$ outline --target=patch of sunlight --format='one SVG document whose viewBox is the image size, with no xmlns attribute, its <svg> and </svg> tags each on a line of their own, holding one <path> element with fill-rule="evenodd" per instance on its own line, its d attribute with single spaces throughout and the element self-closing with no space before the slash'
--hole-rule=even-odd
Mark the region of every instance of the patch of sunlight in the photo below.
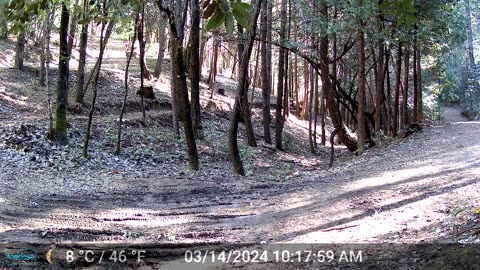
<svg viewBox="0 0 480 270">
<path fill-rule="evenodd" d="M 378 186 L 381 186 L 387 184 L 391 184 L 404 181 L 413 178 L 420 178 L 418 179 L 429 178 L 433 174 L 441 172 L 445 169 L 443 166 L 423 166 L 421 167 L 391 171 L 387 171 L 379 176 L 359 179 L 352 182 L 342 187 L 347 190 L 353 189 L 356 190 Z"/>
<path fill-rule="evenodd" d="M 422 238 L 417 238 L 413 239 L 409 238 L 410 234 L 417 231 L 429 231 L 429 233 L 425 234 L 423 239 L 426 240 L 438 237 L 438 232 L 432 230 L 436 223 L 444 219 L 444 214 L 432 213 L 419 213 L 418 209 L 430 209 L 440 200 L 440 196 L 435 196 L 413 202 L 391 210 L 382 211 L 382 208 L 376 209 L 374 214 L 362 217 L 360 214 L 359 218 L 350 222 L 342 223 L 327 228 L 323 226 L 319 225 L 320 229 L 300 235 L 289 241 L 291 243 L 342 243 L 377 242 L 380 240 L 390 242 L 416 242 L 422 240 Z"/>
<path fill-rule="evenodd" d="M 12 98 L 12 95 L 7 94 L 6 91 L 5 87 L 0 86 L 0 98 L 8 102 L 16 105 L 25 106 L 27 105 L 26 101 L 28 98 L 29 97 L 21 96 L 17 97 L 13 96 L 15 98 Z"/>
<path fill-rule="evenodd" d="M 4 198 L 0 197 L 0 203 L 4 203 L 8 201 Z"/>
<path fill-rule="evenodd" d="M 155 85 L 155 89 L 161 91 L 159 92 L 163 93 L 167 95 L 169 95 L 171 94 L 170 83 L 164 83 L 163 80 L 158 80 Z"/>
</svg>

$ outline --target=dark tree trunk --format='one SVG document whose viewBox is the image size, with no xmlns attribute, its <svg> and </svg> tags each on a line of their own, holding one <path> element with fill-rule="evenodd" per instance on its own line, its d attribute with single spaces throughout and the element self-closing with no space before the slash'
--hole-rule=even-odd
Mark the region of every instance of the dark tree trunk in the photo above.
<svg viewBox="0 0 480 270">
<path fill-rule="evenodd" d="M 170 32 L 170 48 L 171 62 L 170 60 L 171 68 L 171 93 L 172 115 L 172 120 L 173 124 L 174 132 L 178 138 L 180 138 L 179 117 L 179 108 L 177 96 L 177 85 L 176 80 L 172 79 L 177 77 L 176 68 L 176 64 L 174 61 L 174 57 L 176 53 L 175 46 L 173 46 L 175 39 L 172 32 Z"/>
<path fill-rule="evenodd" d="M 418 46 L 416 52 L 416 54 L 417 54 L 415 66 L 416 66 L 417 76 L 416 84 L 418 89 L 417 94 L 417 122 L 422 122 L 423 120 L 423 100 L 422 81 L 421 60 L 421 50 Z"/>
<path fill-rule="evenodd" d="M 199 162 L 198 155 L 192 121 L 191 110 L 191 105 L 189 99 L 187 80 L 185 72 L 186 68 L 184 60 L 184 49 L 183 45 L 184 33 L 184 20 L 185 16 L 179 16 L 186 11 L 186 7 L 182 7 L 182 3 L 176 2 L 176 9 L 175 13 L 171 8 L 164 6 L 163 1 L 158 1 L 157 3 L 161 11 L 165 12 L 168 16 L 170 28 L 172 52 L 172 59 L 171 61 L 174 65 L 176 76 L 171 78 L 176 78 L 176 96 L 178 103 L 178 113 L 183 122 L 184 127 L 184 131 L 190 168 L 193 170 L 199 170 Z"/>
<path fill-rule="evenodd" d="M 408 113 L 408 100 L 409 80 L 409 50 L 408 46 L 405 47 L 404 68 L 403 88 L 402 99 L 402 128 L 406 128 L 409 124 Z"/>
<path fill-rule="evenodd" d="M 264 138 L 264 142 L 268 144 L 272 144 L 272 140 L 271 136 L 270 127 L 271 120 L 270 111 L 271 85 L 271 73 L 272 69 L 271 48 L 271 36 L 270 23 L 271 19 L 269 16 L 269 12 L 272 7 L 268 4 L 268 0 L 263 0 L 262 16 L 261 21 L 261 33 L 262 39 L 266 40 L 266 42 L 262 42 L 261 49 L 261 59 L 262 65 L 261 69 L 262 83 L 262 108 L 263 122 Z"/>
<path fill-rule="evenodd" d="M 200 57 L 199 53 L 200 45 L 200 13 L 199 0 L 191 0 L 191 20 L 190 45 L 190 57 L 189 70 L 191 82 L 192 115 L 193 125 L 194 132 L 197 139 L 203 139 L 203 132 L 201 122 L 200 90 L 200 76 L 201 78 L 200 69 Z"/>
<path fill-rule="evenodd" d="M 285 60 L 285 56 L 286 52 L 284 46 L 281 46 L 279 50 L 278 71 L 277 95 L 276 104 L 275 137 L 276 148 L 283 151 L 282 132 L 283 134 L 284 118 L 282 112 L 283 108 L 284 90 L 284 84 Z M 281 0 L 281 15 L 280 38 L 282 45 L 285 41 L 286 34 L 287 14 L 287 0 Z"/>
<path fill-rule="evenodd" d="M 208 83 L 211 90 L 210 100 L 211 99 L 213 99 L 216 80 L 217 70 L 218 52 L 220 44 L 220 41 L 218 37 L 214 37 L 213 42 L 213 49 L 211 65 L 210 67 L 210 71 L 207 83 Z"/>
<path fill-rule="evenodd" d="M 363 30 L 360 29 L 358 35 L 358 63 L 359 67 L 358 72 L 358 101 L 357 124 L 357 142 L 358 154 L 362 154 L 367 137 L 367 128 L 365 119 L 366 103 L 366 91 L 365 87 L 366 83 L 365 58 L 365 54 L 364 50 L 365 44 L 365 38 Z M 363 28 L 363 22 L 361 19 L 358 27 Z"/>
<path fill-rule="evenodd" d="M 376 136 L 379 132 L 381 128 L 381 120 L 382 120 L 381 116 L 383 106 L 384 86 L 384 70 L 385 48 L 383 43 L 383 39 L 379 39 L 377 44 L 378 48 L 378 54 L 376 74 L 376 82 L 375 105 L 375 116 L 374 114 L 375 121 L 375 125 L 374 130 Z"/>
<path fill-rule="evenodd" d="M 68 87 L 68 57 L 69 57 L 67 49 L 68 26 L 69 20 L 69 12 L 66 6 L 65 2 L 62 2 L 62 6 L 60 24 L 60 36 L 59 41 L 60 45 L 59 58 L 59 70 L 57 90 L 57 103 L 55 115 L 55 139 L 59 144 L 65 145 L 68 143 L 67 126 L 67 109 Z"/>
<path fill-rule="evenodd" d="M 19 32 L 17 36 L 16 49 L 15 60 L 14 64 L 14 68 L 19 70 L 23 70 L 24 66 L 25 50 L 25 46 L 26 42 L 25 33 L 23 32 Z M 68 27 L 68 23 L 67 21 L 67 25 Z"/>
<path fill-rule="evenodd" d="M 250 15 L 252 19 L 250 27 L 247 34 L 247 39 L 244 45 L 245 45 L 239 60 L 239 81 L 237 87 L 237 93 L 232 114 L 232 118 L 229 133 L 229 137 L 228 139 L 230 156 L 232 160 L 233 170 L 234 174 L 245 175 L 243 164 L 239 152 L 237 139 L 238 133 L 238 127 L 241 116 L 242 107 L 241 109 L 242 99 L 246 98 L 245 92 L 248 87 L 248 67 L 253 45 L 256 31 L 256 23 L 260 12 L 261 6 L 263 0 L 256 0 Z"/>
<path fill-rule="evenodd" d="M 328 61 L 329 63 L 328 51 L 329 47 L 328 42 L 328 36 L 322 36 L 320 43 L 320 63 L 322 86 L 322 92 L 324 93 L 325 97 L 326 106 L 333 123 L 334 127 L 339 129 L 338 134 L 340 140 L 351 152 L 355 152 L 357 149 L 357 144 L 356 140 L 352 137 L 347 128 L 343 122 L 336 98 L 335 97 L 335 92 L 328 74 L 329 74 L 329 68 Z M 321 16 L 326 20 L 328 17 L 328 7 L 321 2 L 320 7 Z"/>
<path fill-rule="evenodd" d="M 84 90 L 85 74 L 86 58 L 87 56 L 86 51 L 88 44 L 88 23 L 84 23 L 81 27 L 80 39 L 79 50 L 79 64 L 77 72 L 77 80 L 75 97 L 75 101 L 79 103 L 84 103 L 84 94 L 85 94 Z M 88 9 L 89 2 L 88 0 L 84 0 L 83 7 L 83 19 L 86 19 L 86 13 Z"/>
<path fill-rule="evenodd" d="M 393 113 L 392 128 L 392 136 L 394 137 L 397 135 L 398 131 L 399 121 L 400 91 L 401 80 L 402 66 L 402 44 L 400 43 L 399 42 L 398 49 L 396 65 L 396 79 L 395 84 L 394 103 L 393 107 L 394 111 Z"/>
</svg>

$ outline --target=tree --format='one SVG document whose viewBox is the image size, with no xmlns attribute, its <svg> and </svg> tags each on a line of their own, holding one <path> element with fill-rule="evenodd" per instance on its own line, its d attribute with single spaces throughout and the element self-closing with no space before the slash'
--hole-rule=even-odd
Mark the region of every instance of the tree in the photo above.
<svg viewBox="0 0 480 270">
<path fill-rule="evenodd" d="M 237 86 L 237 94 L 236 96 L 232 114 L 232 118 L 230 126 L 228 140 L 230 156 L 232 160 L 233 170 L 234 174 L 245 175 L 245 172 L 238 148 L 237 134 L 242 110 L 240 106 L 245 103 L 241 99 L 249 99 L 246 95 L 246 91 L 248 87 L 248 66 L 254 42 L 256 31 L 256 24 L 261 8 L 262 0 L 256 0 L 252 10 L 250 13 L 250 20 L 248 29 L 244 44 L 244 48 L 239 60 L 239 80 Z"/>
<path fill-rule="evenodd" d="M 86 59 L 87 55 L 86 51 L 88 44 L 88 28 L 89 24 L 87 19 L 88 19 L 87 11 L 89 10 L 89 0 L 83 0 L 82 20 L 83 22 L 81 26 L 80 38 L 79 51 L 79 63 L 77 73 L 77 80 L 75 96 L 75 101 L 79 103 L 83 103 L 85 93 L 84 88 L 85 75 Z"/>
<path fill-rule="evenodd" d="M 200 65 L 201 67 L 200 58 L 200 52 L 199 54 L 200 46 L 200 8 L 198 0 L 191 0 L 191 26 L 190 39 L 189 43 L 190 45 L 189 50 L 190 54 L 189 73 L 191 81 L 191 97 L 192 101 L 191 106 L 192 113 L 193 127 L 196 138 L 200 139 L 203 138 L 203 134 L 201 122 L 200 90 L 200 80 L 201 76 Z"/>
<path fill-rule="evenodd" d="M 57 100 L 55 116 L 55 138 L 58 143 L 65 145 L 68 143 L 67 125 L 67 110 L 68 88 L 68 76 L 69 72 L 68 63 L 69 56 L 67 46 L 68 33 L 69 13 L 65 2 L 62 2 L 60 25 L 60 35 L 59 42 L 60 44 L 58 81 L 57 86 Z"/>
<path fill-rule="evenodd" d="M 176 90 L 176 94 L 179 106 L 178 111 L 183 122 L 189 162 L 190 168 L 193 170 L 198 170 L 199 166 L 198 155 L 192 121 L 191 110 L 188 94 L 188 88 L 185 71 L 183 40 L 184 38 L 184 28 L 185 18 L 182 17 L 186 7 L 183 6 L 184 2 L 180 0 L 176 2 L 175 8 L 172 8 L 172 4 L 167 1 L 158 0 L 157 4 L 160 10 L 166 14 L 168 18 L 170 27 L 170 32 L 172 37 L 171 44 L 173 53 L 171 62 L 175 64 L 176 77 L 171 78 L 175 80 Z"/>
<path fill-rule="evenodd" d="M 278 72 L 277 95 L 276 105 L 275 124 L 275 139 L 276 149 L 283 150 L 282 136 L 284 123 L 284 118 L 282 113 L 284 102 L 284 79 L 286 66 L 285 65 L 285 58 L 286 52 L 284 47 L 284 43 L 286 39 L 287 10 L 287 0 L 281 0 L 281 7 L 280 21 L 281 19 L 280 28 L 280 33 L 279 31 L 281 46 L 279 50 L 278 67 Z"/>
<path fill-rule="evenodd" d="M 363 150 L 367 137 L 366 130 L 367 129 L 365 121 L 366 98 L 365 87 L 366 82 L 365 59 L 365 54 L 364 50 L 365 46 L 365 36 L 363 30 L 364 24 L 362 18 L 359 19 L 358 42 L 357 46 L 358 50 L 358 101 L 357 124 L 357 143 L 358 153 L 361 154 Z M 358 4 L 359 8 L 362 8 L 362 0 L 358 0 Z"/>
<path fill-rule="evenodd" d="M 270 110 L 271 76 L 271 28 L 270 30 L 271 22 L 271 12 L 272 6 L 268 2 L 268 0 L 264 0 L 263 4 L 261 22 L 261 36 L 264 41 L 261 45 L 261 59 L 262 67 L 261 65 L 262 88 L 262 107 L 263 122 L 264 138 L 264 142 L 268 144 L 272 144 L 270 129 L 271 118 L 270 114 Z"/>
</svg>

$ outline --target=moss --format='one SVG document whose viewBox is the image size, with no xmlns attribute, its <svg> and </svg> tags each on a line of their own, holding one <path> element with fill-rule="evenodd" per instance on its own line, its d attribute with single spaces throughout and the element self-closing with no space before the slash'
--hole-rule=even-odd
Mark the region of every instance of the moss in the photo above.
<svg viewBox="0 0 480 270">
<path fill-rule="evenodd" d="M 58 106 L 56 110 L 55 117 L 55 138 L 57 142 L 65 146 L 68 142 L 67 128 L 66 109 L 64 106 Z"/>
</svg>

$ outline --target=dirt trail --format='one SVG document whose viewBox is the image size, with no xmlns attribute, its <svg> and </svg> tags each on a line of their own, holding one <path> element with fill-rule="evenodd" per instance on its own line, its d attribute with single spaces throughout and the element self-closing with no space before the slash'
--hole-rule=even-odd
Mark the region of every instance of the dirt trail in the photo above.
<svg viewBox="0 0 480 270">
<path fill-rule="evenodd" d="M 466 118 L 466 117 L 462 115 L 462 110 L 454 107 L 444 107 L 444 112 L 443 121 L 447 123 L 462 122 L 470 121 Z"/>
<path fill-rule="evenodd" d="M 175 236 L 176 241 L 221 241 L 240 242 L 244 241 L 337 242 L 372 242 L 383 241 L 404 242 L 451 240 L 450 228 L 444 226 L 454 208 L 467 202 L 477 201 L 479 196 L 480 154 L 480 122 L 455 122 L 434 126 L 403 141 L 367 153 L 361 157 L 341 164 L 329 171 L 313 169 L 309 171 L 294 171 L 283 177 L 269 178 L 211 176 L 207 177 L 193 173 L 182 174 L 176 179 L 167 179 L 158 174 L 155 178 L 129 179 L 121 175 L 110 175 L 99 171 L 103 183 L 93 193 L 75 185 L 71 189 L 45 192 L 29 190 L 29 181 L 38 181 L 38 177 L 30 179 L 30 169 L 16 166 L 13 160 L 0 156 L 1 163 L 7 165 L 0 176 L 4 181 L 1 194 L 2 216 L 2 241 L 21 241 L 48 242 L 52 240 L 99 240 L 103 239 L 129 241 L 124 232 L 130 232 L 135 241 L 166 241 L 169 235 Z M 56 174 L 64 183 L 75 180 L 75 176 L 65 171 Z M 448 108 L 446 120 L 451 121 L 453 113 Z M 49 231 L 44 239 L 37 234 Z"/>
</svg>

